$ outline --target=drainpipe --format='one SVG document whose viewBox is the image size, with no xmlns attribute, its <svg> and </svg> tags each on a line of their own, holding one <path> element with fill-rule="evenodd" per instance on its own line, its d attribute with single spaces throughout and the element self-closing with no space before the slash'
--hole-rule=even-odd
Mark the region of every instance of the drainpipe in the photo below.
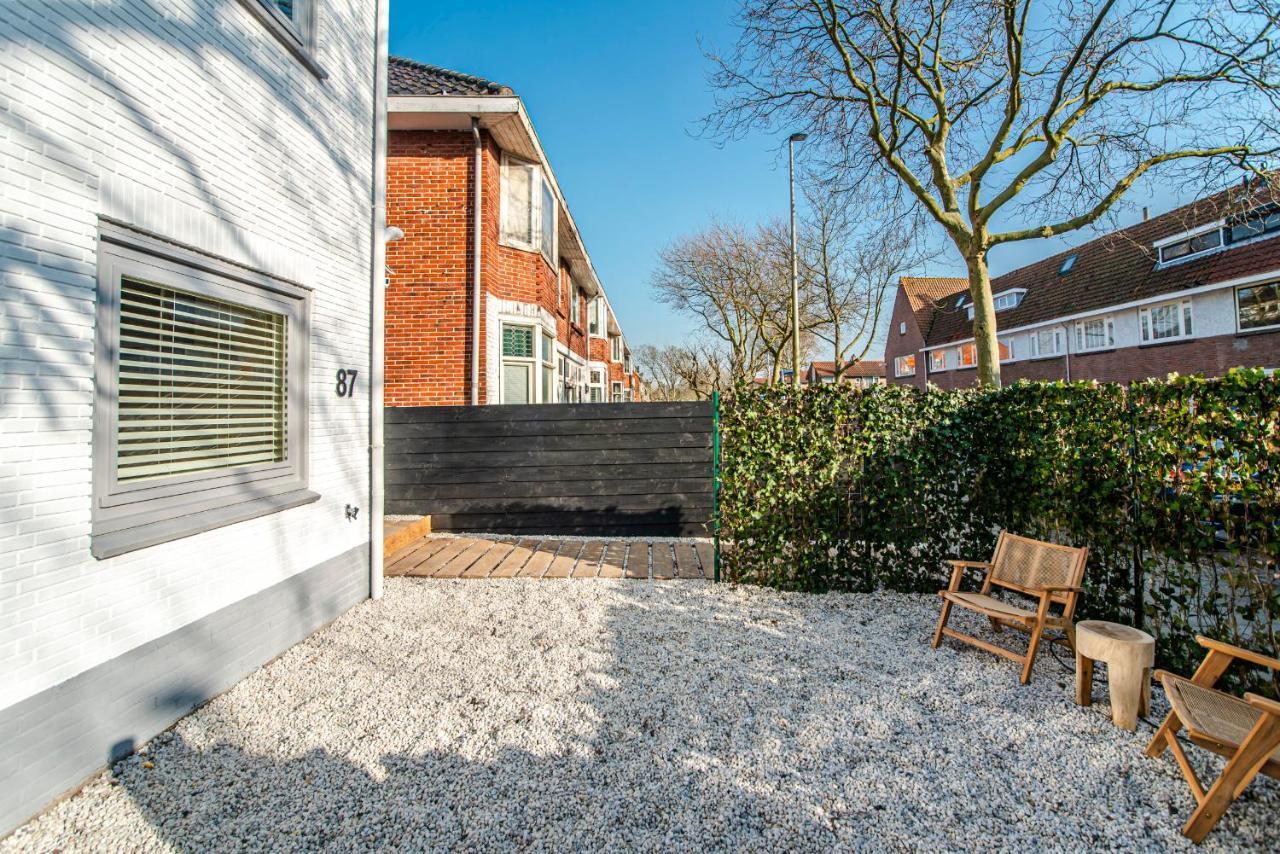
<svg viewBox="0 0 1280 854">
<path fill-rule="evenodd" d="M 478 117 L 474 116 L 470 119 L 474 146 L 473 253 L 472 286 L 472 336 L 470 382 L 470 404 L 474 406 L 479 404 L 479 371 L 481 324 L 481 264 L 482 242 L 482 209 L 483 187 L 482 179 L 483 149 Z"/>
<path fill-rule="evenodd" d="M 369 344 L 370 432 L 369 460 L 370 504 L 369 590 L 371 599 L 381 599 L 383 592 L 384 413 L 383 406 L 385 297 L 386 279 L 386 220 L 387 68 L 389 17 L 388 0 L 375 0 L 376 35 L 374 64 L 372 186 L 370 340 Z"/>
</svg>

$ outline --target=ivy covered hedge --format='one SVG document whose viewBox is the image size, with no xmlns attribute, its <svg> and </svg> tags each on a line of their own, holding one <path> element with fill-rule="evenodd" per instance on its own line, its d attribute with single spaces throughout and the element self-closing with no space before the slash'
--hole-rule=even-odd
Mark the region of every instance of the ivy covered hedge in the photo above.
<svg viewBox="0 0 1280 854">
<path fill-rule="evenodd" d="M 1199 632 L 1277 657 L 1280 652 L 1280 379 L 1259 371 L 1236 371 L 1218 381 L 1185 376 L 1124 386 L 1087 383 L 1018 383 L 999 390 L 921 391 L 903 387 L 818 386 L 795 393 L 784 387 L 743 387 L 721 403 L 720 533 L 726 579 L 804 591 L 888 589 L 932 593 L 947 585 L 949 557 L 989 558 L 1000 528 L 1091 549 L 1078 616 L 1138 624 L 1158 637 L 1159 666 L 1190 673 L 1204 654 L 1193 638 Z M 1257 672 L 1243 677 L 1254 690 L 1280 697 L 1280 681 Z"/>
</svg>

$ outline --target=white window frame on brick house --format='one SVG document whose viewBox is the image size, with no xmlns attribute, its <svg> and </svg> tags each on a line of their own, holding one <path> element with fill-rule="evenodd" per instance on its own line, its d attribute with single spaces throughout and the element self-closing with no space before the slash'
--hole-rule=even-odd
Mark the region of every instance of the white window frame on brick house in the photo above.
<svg viewBox="0 0 1280 854">
<path fill-rule="evenodd" d="M 1032 330 L 1029 334 L 1029 346 L 1031 358 L 1047 358 L 1061 355 L 1063 351 L 1062 344 L 1062 330 L 1058 328 L 1047 328 L 1049 329 Z M 1047 336 L 1050 347 L 1046 349 L 1045 343 L 1040 336 Z"/>
<path fill-rule="evenodd" d="M 605 374 L 605 370 L 601 367 L 591 367 L 589 374 L 589 400 L 593 403 L 604 402 Z"/>
<path fill-rule="evenodd" d="M 93 472 L 90 552 L 97 558 L 114 556 L 315 501 L 320 497 L 308 489 L 308 395 L 311 294 L 301 286 L 105 220 L 99 222 L 93 428 Z M 138 464 L 121 477 L 123 454 L 148 463 L 149 473 Z M 132 422 L 125 438 L 120 424 Z"/>
<path fill-rule="evenodd" d="M 611 384 L 611 396 L 612 402 L 617 403 L 623 402 L 622 382 L 618 381 L 613 381 Z"/>
<path fill-rule="evenodd" d="M 536 164 L 503 151 L 501 162 L 499 243 L 524 251 L 539 252 L 552 268 L 558 268 L 558 206 L 553 190 L 542 169 Z"/>
<path fill-rule="evenodd" d="M 588 303 L 588 334 L 592 336 L 599 336 L 601 327 L 600 318 L 604 304 L 604 300 L 600 297 L 596 297 Z"/>
<path fill-rule="evenodd" d="M 621 336 L 614 336 L 611 340 L 611 361 L 618 363 L 622 362 L 623 356 L 623 344 Z"/>
<path fill-rule="evenodd" d="M 632 372 L 632 360 L 631 353 L 627 350 L 624 349 L 623 361 L 624 371 L 629 377 Z"/>
<path fill-rule="evenodd" d="M 501 325 L 500 334 L 500 359 L 499 404 L 532 404 L 538 401 L 539 374 L 538 365 L 539 327 L 535 324 L 503 321 Z M 528 386 L 527 399 L 523 401 L 508 400 L 507 377 L 508 369 L 517 369 L 527 374 Z M 529 336 L 529 352 L 528 356 L 508 354 L 507 333 L 508 329 L 526 331 Z"/>
<path fill-rule="evenodd" d="M 579 286 L 575 283 L 571 284 L 570 293 L 571 297 L 570 304 L 569 318 L 571 323 L 577 326 L 581 326 L 581 294 Z"/>
<path fill-rule="evenodd" d="M 1280 329 L 1280 279 L 1267 282 L 1247 285 L 1235 289 L 1235 301 L 1237 332 L 1250 332 Z M 1242 304 L 1241 300 L 1244 293 L 1255 291 L 1269 292 L 1270 296 L 1266 301 L 1274 306 L 1264 317 L 1260 318 L 1261 322 L 1248 321 L 1252 325 L 1247 325 L 1242 313 Z"/>
<path fill-rule="evenodd" d="M 894 364 L 896 377 L 903 377 L 914 376 L 916 373 L 916 358 L 915 354 L 909 354 L 907 355 L 895 357 Z"/>
<path fill-rule="evenodd" d="M 556 344 L 555 337 L 544 328 L 540 332 L 539 336 L 540 346 L 540 371 L 538 401 L 542 403 L 555 403 L 556 367 Z"/>
<path fill-rule="evenodd" d="M 1000 353 L 999 362 L 1005 363 L 1017 360 L 1018 358 L 1016 342 L 1016 338 L 1012 336 L 997 337 L 997 348 Z"/>
<path fill-rule="evenodd" d="M 947 350 L 934 350 L 929 353 L 929 368 L 930 372 L 938 372 L 947 370 Z"/>
<path fill-rule="evenodd" d="M 1073 325 L 1073 329 L 1076 340 L 1075 352 L 1081 353 L 1111 349 L 1115 347 L 1114 319 L 1109 315 L 1105 315 L 1076 321 Z M 1101 343 L 1090 343 L 1089 336 L 1099 337 L 1100 330 Z"/>
<path fill-rule="evenodd" d="M 1193 336 L 1192 300 L 1188 299 L 1172 301 L 1144 307 L 1139 310 L 1139 330 L 1141 343 L 1145 344 L 1160 343 L 1187 339 Z M 1171 330 L 1168 326 L 1158 331 L 1157 322 L 1171 317 L 1174 325 Z"/>
<path fill-rule="evenodd" d="M 973 368 L 977 366 L 976 349 L 975 343 L 967 343 L 959 346 L 957 350 L 957 368 Z"/>
</svg>

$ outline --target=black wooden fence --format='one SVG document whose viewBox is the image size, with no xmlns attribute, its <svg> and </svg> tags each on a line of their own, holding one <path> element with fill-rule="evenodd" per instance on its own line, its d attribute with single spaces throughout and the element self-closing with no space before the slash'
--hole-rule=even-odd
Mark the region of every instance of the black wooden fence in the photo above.
<svg viewBox="0 0 1280 854">
<path fill-rule="evenodd" d="M 601 535 L 709 536 L 712 508 L 714 419 L 711 402 L 703 402 L 387 408 L 385 420 L 385 512 L 390 515 L 430 515 L 435 531 Z"/>
</svg>

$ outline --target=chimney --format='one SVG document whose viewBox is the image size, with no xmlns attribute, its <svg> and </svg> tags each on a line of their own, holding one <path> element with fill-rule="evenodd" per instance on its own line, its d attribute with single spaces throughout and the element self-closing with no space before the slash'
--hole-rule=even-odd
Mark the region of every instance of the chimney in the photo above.
<svg viewBox="0 0 1280 854">
<path fill-rule="evenodd" d="M 1148 221 L 1149 217 L 1149 209 L 1146 205 L 1142 209 L 1142 221 L 1144 222 Z"/>
</svg>

